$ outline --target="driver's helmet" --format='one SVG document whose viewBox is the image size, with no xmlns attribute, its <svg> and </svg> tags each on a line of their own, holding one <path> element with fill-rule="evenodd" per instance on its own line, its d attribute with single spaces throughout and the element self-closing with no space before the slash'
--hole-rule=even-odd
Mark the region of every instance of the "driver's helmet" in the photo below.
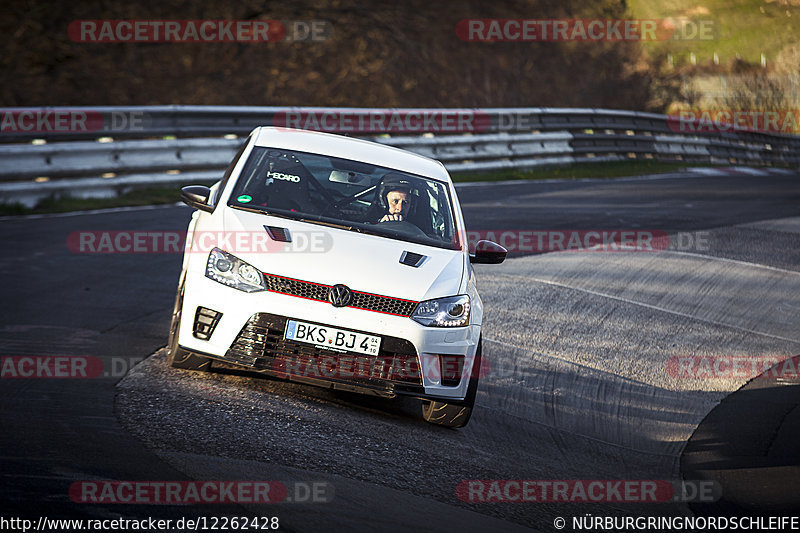
<svg viewBox="0 0 800 533">
<path fill-rule="evenodd" d="M 377 202 L 384 211 L 388 211 L 389 205 L 387 195 L 393 191 L 401 191 L 408 193 L 409 207 L 408 214 L 410 214 L 414 212 L 419 194 L 417 187 L 415 186 L 414 179 L 399 173 L 392 172 L 384 175 L 377 188 Z"/>
</svg>

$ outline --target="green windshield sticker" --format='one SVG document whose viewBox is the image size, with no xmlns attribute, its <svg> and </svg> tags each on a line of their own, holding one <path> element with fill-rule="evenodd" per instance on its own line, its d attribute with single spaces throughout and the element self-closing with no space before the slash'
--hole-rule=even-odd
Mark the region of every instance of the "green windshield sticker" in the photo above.
<svg viewBox="0 0 800 533">
<path fill-rule="evenodd" d="M 242 195 L 237 198 L 237 200 L 238 202 L 243 203 L 247 203 L 252 201 L 252 197 L 248 195 Z"/>
</svg>

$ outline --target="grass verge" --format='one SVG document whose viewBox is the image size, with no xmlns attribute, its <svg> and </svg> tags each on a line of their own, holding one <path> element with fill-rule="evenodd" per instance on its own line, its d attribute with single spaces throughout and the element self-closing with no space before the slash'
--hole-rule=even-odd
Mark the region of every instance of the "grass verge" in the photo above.
<svg viewBox="0 0 800 533">
<path fill-rule="evenodd" d="M 565 166 L 526 170 L 504 170 L 479 173 L 465 173 L 453 174 L 453 182 L 522 180 L 537 179 L 568 179 L 591 178 L 610 178 L 652 174 L 677 171 L 690 166 L 709 166 L 701 163 L 689 164 L 685 161 L 675 162 L 666 162 L 650 160 L 633 160 L 597 163 L 582 163 Z"/>
<path fill-rule="evenodd" d="M 107 198 L 79 198 L 70 196 L 50 197 L 43 199 L 33 208 L 27 207 L 18 203 L 10 204 L 0 204 L 0 215 L 18 215 L 65 212 L 119 207 L 153 205 L 174 203 L 179 201 L 179 195 L 180 187 L 169 186 L 171 187 L 151 187 L 136 189 L 119 196 Z"/>
</svg>

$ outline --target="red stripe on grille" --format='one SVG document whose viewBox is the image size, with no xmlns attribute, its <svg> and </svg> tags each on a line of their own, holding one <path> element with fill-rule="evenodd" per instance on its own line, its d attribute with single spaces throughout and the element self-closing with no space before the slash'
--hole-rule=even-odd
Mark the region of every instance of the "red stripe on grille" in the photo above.
<svg viewBox="0 0 800 533">
<path fill-rule="evenodd" d="M 383 300 L 390 300 L 398 302 L 404 302 L 408 304 L 408 312 L 402 313 L 398 313 L 382 309 L 372 309 L 351 305 L 345 306 L 350 308 L 398 316 L 409 317 L 418 303 L 417 301 L 394 297 L 381 295 L 362 291 L 350 290 L 354 294 L 362 295 Z M 287 280 L 296 283 L 304 285 L 311 285 L 328 289 L 333 286 L 330 285 L 302 280 L 285 276 L 271 274 L 262 272 L 262 277 L 263 275 L 268 283 L 269 278 L 275 278 Z M 267 291 L 319 302 L 328 302 L 328 299 L 321 299 L 283 291 L 267 287 Z"/>
</svg>

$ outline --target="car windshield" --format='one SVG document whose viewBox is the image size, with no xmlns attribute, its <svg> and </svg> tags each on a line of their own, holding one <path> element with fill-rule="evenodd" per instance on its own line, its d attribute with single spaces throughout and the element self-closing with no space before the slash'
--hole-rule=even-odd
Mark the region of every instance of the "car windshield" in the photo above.
<svg viewBox="0 0 800 533">
<path fill-rule="evenodd" d="M 444 248 L 459 249 L 448 187 L 443 182 L 391 169 L 350 160 L 282 149 L 255 147 L 238 179 L 228 204 L 234 208 L 259 211 L 314 223 L 334 225 L 355 231 Z"/>
</svg>

